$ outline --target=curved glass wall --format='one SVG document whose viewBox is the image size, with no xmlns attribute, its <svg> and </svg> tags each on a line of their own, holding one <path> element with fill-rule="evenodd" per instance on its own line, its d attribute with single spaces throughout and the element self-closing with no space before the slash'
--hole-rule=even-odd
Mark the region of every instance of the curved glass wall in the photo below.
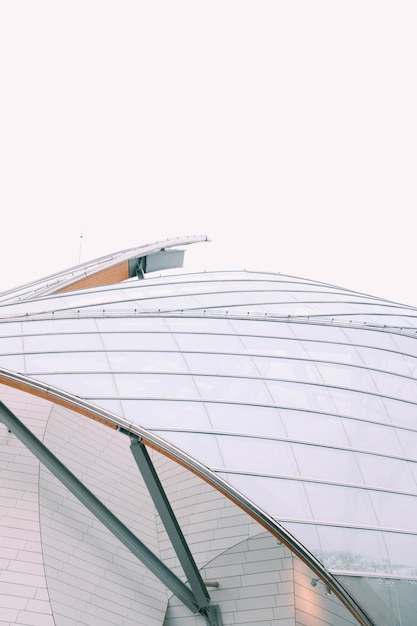
<svg viewBox="0 0 417 626">
<path fill-rule="evenodd" d="M 356 587 L 359 579 L 400 581 L 417 584 L 417 309 L 322 284 L 279 275 L 242 272 L 210 272 L 130 281 L 115 285 L 6 303 L 0 307 L 0 366 L 81 397 L 144 428 L 191 456 L 292 534 L 334 574 L 374 619 L 378 617 L 375 597 L 388 604 L 394 621 L 407 613 L 407 593 L 398 593 L 396 610 L 391 586 L 380 584 L 378 595 L 362 594 Z"/>
</svg>

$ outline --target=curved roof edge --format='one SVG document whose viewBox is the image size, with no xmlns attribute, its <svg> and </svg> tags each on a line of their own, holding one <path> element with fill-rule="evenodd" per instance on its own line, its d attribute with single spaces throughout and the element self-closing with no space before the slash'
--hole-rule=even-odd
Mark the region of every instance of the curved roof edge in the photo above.
<svg viewBox="0 0 417 626">
<path fill-rule="evenodd" d="M 60 405 L 101 423 L 113 429 L 139 437 L 142 442 L 195 474 L 224 495 L 283 543 L 295 555 L 299 558 L 325 583 L 356 619 L 361 626 L 374 626 L 373 622 L 336 578 L 292 535 L 287 531 L 275 520 L 205 466 L 156 435 L 108 411 L 86 401 L 81 398 L 21 374 L 0 368 L 0 383 L 37 396 Z"/>
<path fill-rule="evenodd" d="M 151 263 L 145 264 L 148 257 L 152 261 L 153 257 L 168 250 L 172 253 L 174 247 L 209 241 L 207 235 L 195 235 L 178 237 L 130 248 L 101 257 L 31 282 L 20 287 L 5 291 L 0 293 L 0 302 L 19 300 L 27 300 L 36 295 L 36 297 L 60 293 L 68 291 L 117 283 L 136 275 L 136 268 L 143 272 L 182 267 L 182 256 L 179 265 L 172 265 L 172 259 L 165 265 L 159 261 L 157 265 Z M 174 262 L 180 259 L 176 257 Z M 136 260 L 136 264 L 131 263 Z"/>
</svg>

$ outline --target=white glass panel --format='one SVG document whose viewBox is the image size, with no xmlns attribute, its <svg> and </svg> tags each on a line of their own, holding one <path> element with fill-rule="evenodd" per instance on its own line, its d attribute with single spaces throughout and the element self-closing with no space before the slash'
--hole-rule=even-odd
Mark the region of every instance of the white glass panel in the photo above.
<svg viewBox="0 0 417 626">
<path fill-rule="evenodd" d="M 152 286 L 153 285 L 165 284 L 165 283 L 177 285 L 186 284 L 189 282 L 204 281 L 207 273 L 212 280 L 215 280 L 215 272 L 210 272 L 204 273 L 196 272 L 187 274 L 179 273 L 174 271 L 170 276 L 164 275 L 160 275 L 150 274 L 146 278 L 146 285 Z M 136 282 L 136 279 L 132 279 Z"/>
<path fill-rule="evenodd" d="M 261 379 L 257 380 L 251 379 L 226 378 L 209 376 L 195 376 L 194 379 L 196 385 L 202 398 L 214 400 L 231 401 L 250 403 L 271 404 L 271 397 L 264 383 Z"/>
<path fill-rule="evenodd" d="M 392 336 L 396 346 L 399 352 L 398 358 L 402 359 L 407 366 L 409 370 L 409 374 L 416 375 L 417 371 L 417 335 L 414 331 L 414 336 L 406 336 L 398 334 L 393 334 Z"/>
<path fill-rule="evenodd" d="M 412 402 L 417 402 L 417 381 L 398 376 L 386 374 L 379 372 L 373 372 L 372 375 L 381 394 L 387 395 L 392 397 L 411 401 Z"/>
<path fill-rule="evenodd" d="M 330 570 L 366 571 L 381 572 L 390 570 L 388 554 L 382 533 L 372 530 L 348 528 L 318 526 L 317 530 L 323 547 L 318 556 Z"/>
<path fill-rule="evenodd" d="M 358 349 L 361 358 L 367 367 L 408 376 L 412 374 L 409 365 L 417 370 L 417 359 L 413 359 L 412 357 L 405 359 L 403 355 L 399 353 L 386 350 L 379 350 L 370 348 L 360 347 Z"/>
<path fill-rule="evenodd" d="M 415 522 L 417 518 L 417 497 L 413 496 L 408 496 L 390 493 L 375 492 L 371 492 L 370 495 L 374 509 L 380 524 L 385 527 L 393 528 L 397 529 L 415 531 Z"/>
<path fill-rule="evenodd" d="M 416 404 L 392 399 L 384 398 L 383 402 L 390 417 L 392 423 L 408 427 L 415 428 L 416 426 L 417 405 Z"/>
<path fill-rule="evenodd" d="M 107 357 L 112 371 L 160 372 L 187 372 L 187 366 L 182 355 L 177 352 L 169 352 L 135 351 L 134 350 L 123 352 L 108 352 Z"/>
<path fill-rule="evenodd" d="M 338 577 L 342 584 L 352 596 L 357 598 L 363 608 L 374 624 L 384 624 L 401 625 L 414 624 L 417 613 L 417 600 L 415 592 L 415 587 L 417 583 L 414 572 L 407 573 L 404 568 L 398 578 L 386 578 L 383 572 L 379 577 L 373 575 L 357 577 L 346 575 Z M 405 578 L 409 575 L 409 581 Z"/>
<path fill-rule="evenodd" d="M 217 442 L 215 437 L 208 435 L 192 433 L 178 433 L 170 431 L 165 433 L 164 434 L 164 439 L 177 447 L 199 461 L 201 463 L 208 467 L 221 465 L 221 458 L 218 447 Z"/>
<path fill-rule="evenodd" d="M 322 379 L 320 376 L 314 363 L 308 361 L 283 358 L 253 357 L 253 360 L 257 367 L 258 372 L 265 378 L 272 378 L 286 380 L 293 380 L 299 382 L 312 382 L 321 383 Z"/>
<path fill-rule="evenodd" d="M 102 305 L 105 309 L 110 303 L 123 301 L 127 302 L 128 298 L 121 289 L 111 289 L 104 287 L 102 289 L 84 290 L 77 292 L 70 292 L 67 294 L 61 294 L 60 299 L 62 308 L 81 308 L 93 306 L 96 307 Z"/>
<path fill-rule="evenodd" d="M 218 354 L 200 353 L 196 354 L 188 353 L 183 353 L 184 359 L 188 365 L 188 369 L 193 373 L 205 373 L 217 375 L 227 375 L 232 374 L 238 376 L 259 376 L 259 372 L 250 357 L 246 355 L 239 356 L 224 354 Z"/>
<path fill-rule="evenodd" d="M 341 387 L 374 393 L 378 390 L 372 378 L 367 370 L 363 367 L 350 367 L 348 364 L 344 365 L 320 363 L 317 363 L 316 366 L 321 375 L 322 381 L 327 385 Z"/>
<path fill-rule="evenodd" d="M 159 310 L 183 310 L 200 308 L 201 304 L 197 298 L 190 295 L 184 295 L 180 296 L 176 295 L 171 297 L 151 298 L 145 298 L 135 301 L 135 306 L 141 307 L 146 310 L 154 311 Z"/>
<path fill-rule="evenodd" d="M 417 563 L 417 536 L 398 533 L 383 533 L 383 538 L 389 554 L 393 572 L 402 575 L 410 574 L 414 576 L 416 575 Z M 412 572 L 404 570 L 406 568 L 412 568 Z"/>
<path fill-rule="evenodd" d="M 289 443 L 264 439 L 253 439 L 245 437 L 218 436 L 218 443 L 223 460 L 222 466 L 230 469 L 241 470 L 248 473 L 260 473 L 273 474 L 287 476 L 298 476 L 299 472 Z"/>
<path fill-rule="evenodd" d="M 374 526 L 378 523 L 367 491 L 363 489 L 311 483 L 305 483 L 305 487 L 312 511 L 313 519 L 324 522 L 359 525 L 369 525 Z"/>
<path fill-rule="evenodd" d="M 201 333 L 228 334 L 235 334 L 229 320 L 204 317 L 183 317 L 180 316 L 176 317 L 166 317 L 165 320 L 166 325 L 171 331 L 180 333 L 187 332 L 198 334 Z"/>
<path fill-rule="evenodd" d="M 81 371 L 100 372 L 109 370 L 109 364 L 105 354 L 99 352 L 65 353 L 58 353 L 34 354 L 28 353 L 25 355 L 26 371 L 35 373 L 40 372 L 56 372 L 63 371 L 72 372 Z"/>
<path fill-rule="evenodd" d="M 360 469 L 365 481 L 369 486 L 373 486 L 415 492 L 417 493 L 417 484 L 409 468 L 409 464 L 405 461 L 372 455 L 361 454 L 357 454 L 357 459 Z"/>
<path fill-rule="evenodd" d="M 101 335 L 102 343 L 106 349 L 120 350 L 171 350 L 176 351 L 178 348 L 172 336 L 168 333 L 163 333 L 128 332 L 124 333 L 106 333 Z"/>
<path fill-rule="evenodd" d="M 230 289 L 227 282 L 209 281 L 200 280 L 194 281 L 183 280 L 183 277 L 178 277 L 179 281 L 174 280 L 170 285 L 160 285 L 149 287 L 147 288 L 147 295 L 149 291 L 153 296 L 158 296 L 171 294 L 175 295 L 181 292 L 181 294 L 199 294 L 204 293 L 217 292 Z"/>
<path fill-rule="evenodd" d="M 239 432 L 269 435 L 272 433 L 277 437 L 285 437 L 286 435 L 277 409 L 267 407 L 238 404 L 207 403 L 206 407 L 213 429 L 221 431 Z"/>
<path fill-rule="evenodd" d="M 293 444 L 292 449 L 296 458 L 301 475 L 306 478 L 335 482 L 341 482 L 362 484 L 363 480 L 356 461 L 355 454 L 352 452 L 340 450 L 334 450 L 318 446 L 301 445 Z"/>
<path fill-rule="evenodd" d="M 349 446 L 349 441 L 346 435 L 341 418 L 337 416 L 327 415 L 323 415 L 319 413 L 312 413 L 294 410 L 290 411 L 288 410 L 280 409 L 280 414 L 286 433 L 289 438 L 298 440 L 345 446 Z"/>
<path fill-rule="evenodd" d="M 139 283 L 135 281 L 132 287 L 124 291 L 129 299 L 134 299 L 138 297 L 138 292 L 145 298 L 159 298 L 178 294 L 179 289 L 184 293 L 193 292 L 192 283 L 180 284 L 174 280 L 171 282 L 162 282 L 167 279 L 162 279 L 159 281 L 155 281 L 153 285 L 147 280 Z M 197 288 L 201 290 L 201 284 Z"/>
<path fill-rule="evenodd" d="M 403 454 L 408 457 L 412 459 L 417 460 L 417 432 L 408 430 L 396 429 L 396 436 L 400 443 Z"/>
<path fill-rule="evenodd" d="M 309 288 L 305 290 L 296 292 L 299 300 L 308 302 L 311 301 L 327 303 L 331 303 L 335 302 L 343 304 L 350 304 L 356 309 L 357 306 L 364 306 L 362 305 L 374 306 L 374 299 L 364 297 L 355 293 L 349 293 L 345 291 L 331 288 L 327 290 L 320 285 L 314 288 Z"/>
<path fill-rule="evenodd" d="M 320 320 L 315 320 L 314 323 L 300 323 L 293 322 L 291 325 L 295 336 L 300 339 L 329 342 L 327 343 L 338 342 L 346 343 L 346 338 L 342 328 L 339 328 L 336 324 L 326 324 L 320 323 Z M 305 347 L 308 352 L 308 343 Z"/>
<path fill-rule="evenodd" d="M 282 521 L 281 525 L 295 537 L 304 546 L 316 555 L 321 554 L 321 544 L 318 535 L 316 525 L 310 523 L 287 521 Z"/>
<path fill-rule="evenodd" d="M 326 388 L 315 385 L 305 385 L 296 383 L 267 381 L 266 383 L 274 401 L 279 407 L 290 407 L 308 410 L 308 409 L 321 411 L 329 413 L 334 412 L 334 405 L 331 401 L 330 394 Z"/>
<path fill-rule="evenodd" d="M 355 345 L 359 345 L 373 347 L 381 349 L 393 350 L 396 351 L 397 347 L 392 337 L 388 332 L 371 328 L 363 329 L 356 329 L 351 327 L 343 328 L 343 332 L 350 342 Z"/>
<path fill-rule="evenodd" d="M 400 329 L 409 329 L 413 334 L 416 328 L 417 322 L 417 315 L 405 315 L 401 316 L 390 318 L 395 320 L 394 325 L 400 327 Z"/>
<path fill-rule="evenodd" d="M 71 393 L 77 396 L 86 397 L 116 396 L 116 389 L 114 385 L 113 376 L 110 374 L 99 373 L 101 374 L 54 374 L 50 373 L 48 374 L 36 375 L 36 379 L 46 382 L 53 386 Z"/>
<path fill-rule="evenodd" d="M 97 327 L 99 331 L 104 333 L 139 332 L 144 332 L 149 331 L 154 333 L 157 332 L 167 332 L 167 326 L 164 319 L 156 315 L 152 316 L 136 315 L 138 316 L 126 317 L 122 318 L 118 317 L 98 317 L 96 320 Z"/>
<path fill-rule="evenodd" d="M 219 476 L 227 477 L 228 482 L 251 501 L 269 514 L 278 519 L 285 518 L 304 519 L 311 520 L 311 511 L 304 490 L 303 484 L 295 480 L 289 480 L 234 474 L 227 474 L 219 473 Z"/>
<path fill-rule="evenodd" d="M 368 311 L 369 315 L 363 314 L 359 315 L 355 315 L 353 321 L 356 323 L 363 323 L 366 325 L 377 325 L 383 327 L 388 327 L 393 326 L 399 329 L 401 328 L 405 329 L 407 328 L 414 329 L 416 324 L 416 319 L 411 317 L 407 317 L 395 314 L 393 310 L 393 314 L 389 314 L 389 310 L 387 309 L 385 314 L 372 313 L 372 311 Z"/>
<path fill-rule="evenodd" d="M 268 291 L 273 293 L 278 297 L 290 297 L 288 285 L 288 281 L 282 281 L 272 275 L 270 279 L 266 278 L 265 274 L 264 274 L 257 277 L 245 280 L 243 277 L 241 280 L 230 281 L 227 283 L 229 287 L 237 291 Z"/>
<path fill-rule="evenodd" d="M 23 348 L 23 342 L 21 336 L 17 336 L 13 337 L 0 337 L 0 353 L 4 354 L 11 353 L 21 353 Z"/>
<path fill-rule="evenodd" d="M 113 414 L 117 417 L 125 418 L 124 413 L 121 402 L 119 400 L 101 399 L 97 399 L 93 404 L 97 406 L 106 410 Z"/>
<path fill-rule="evenodd" d="M 40 352 L 78 350 L 82 351 L 99 350 L 103 348 L 99 334 L 73 334 L 65 333 L 63 334 L 33 335 L 24 337 L 25 352 L 35 351 Z"/>
<path fill-rule="evenodd" d="M 45 301 L 30 301 L 28 300 L 24 302 L 9 305 L 5 305 L 0 308 L 0 312 L 1 316 L 5 316 L 22 315 L 31 314 L 39 312 L 44 312 L 49 313 L 51 309 L 50 308 L 50 304 L 47 300 Z M 53 301 L 53 305 L 55 305 L 57 301 Z"/>
<path fill-rule="evenodd" d="M 298 301 L 294 294 L 284 288 L 284 289 L 278 284 L 276 285 L 263 282 L 257 282 L 252 285 L 243 285 L 237 284 L 236 289 L 240 289 L 245 292 L 249 300 L 253 302 L 259 302 L 288 303 L 292 303 Z"/>
<path fill-rule="evenodd" d="M 24 334 L 28 336 L 34 334 L 46 336 L 48 333 L 77 334 L 88 333 L 95 334 L 97 330 L 97 327 L 94 319 L 90 319 L 76 316 L 78 317 L 68 319 L 58 318 L 54 319 L 25 321 L 22 328 L 23 328 Z"/>
<path fill-rule="evenodd" d="M 329 361 L 334 363 L 353 364 L 363 366 L 363 362 L 358 352 L 357 348 L 346 343 L 333 343 L 313 341 L 304 341 L 303 345 L 308 355 L 309 359 L 314 360 Z"/>
<path fill-rule="evenodd" d="M 390 417 L 384 401 L 379 396 L 370 394 L 340 389 L 331 389 L 331 396 L 338 412 L 343 415 L 371 420 L 379 422 L 390 422 Z"/>
<path fill-rule="evenodd" d="M 362 572 L 366 571 L 389 571 L 389 557 L 382 532 L 377 531 L 333 526 L 309 525 L 285 521 L 284 526 L 310 550 L 316 555 L 329 571 L 342 570 Z"/>
<path fill-rule="evenodd" d="M 180 349 L 186 351 L 190 350 L 199 351 L 230 353 L 242 353 L 242 345 L 239 338 L 235 336 L 229 335 L 203 334 L 178 334 L 174 335 L 179 348 Z"/>
<path fill-rule="evenodd" d="M 194 298 L 200 307 L 213 308 L 217 308 L 233 307 L 237 305 L 246 306 L 248 311 L 253 306 L 253 294 L 246 294 L 241 292 L 225 291 L 221 293 L 203 293 L 195 294 Z M 252 297 L 248 297 L 248 295 Z"/>
<path fill-rule="evenodd" d="M 366 450 L 395 455 L 403 455 L 403 450 L 397 436 L 397 431 L 389 425 L 385 426 L 357 420 L 351 420 L 343 419 L 343 425 L 352 447 L 361 450 Z"/>
<path fill-rule="evenodd" d="M 121 396 L 129 396 L 139 398 L 147 398 L 151 397 L 156 398 L 194 398 L 199 396 L 198 392 L 191 376 L 183 375 L 168 375 L 160 373 L 151 374 L 140 373 L 136 374 L 114 374 L 118 391 Z"/>
<path fill-rule="evenodd" d="M 11 370 L 15 372 L 21 372 L 21 373 L 25 372 L 25 368 L 24 357 L 23 355 L 16 355 L 8 356 L 0 355 L 0 367 Z"/>
<path fill-rule="evenodd" d="M 269 337 L 273 337 L 275 336 L 285 338 L 287 337 L 294 338 L 294 334 L 292 329 L 292 325 L 279 321 L 274 320 L 274 321 L 266 319 L 264 321 L 260 321 L 253 319 L 249 320 L 231 319 L 230 322 L 231 326 L 235 329 L 236 334 L 241 335 L 248 335 L 256 338 L 265 336 Z"/>
<path fill-rule="evenodd" d="M 242 337 L 241 340 L 246 349 L 249 353 L 255 355 L 278 356 L 285 356 L 295 358 L 307 358 L 308 356 L 303 346 L 299 341 L 292 339 L 265 337 Z"/>
<path fill-rule="evenodd" d="M 357 312 L 362 313 L 362 312 L 371 316 L 375 316 L 374 322 L 378 323 L 381 317 L 388 316 L 394 318 L 399 318 L 410 315 L 413 316 L 413 312 L 408 309 L 389 304 L 385 304 L 380 302 L 371 300 L 361 301 L 357 298 L 357 302 L 351 302 Z M 394 322 L 393 325 L 397 325 Z"/>
<path fill-rule="evenodd" d="M 266 300 L 256 305 L 252 305 L 252 310 L 259 310 L 267 312 L 271 315 L 275 315 L 281 317 L 294 316 L 307 317 L 316 314 L 317 312 L 313 305 L 300 302 L 275 304 L 273 301 L 269 302 Z M 241 310 L 245 312 L 245 309 Z"/>
<path fill-rule="evenodd" d="M 158 432 L 157 429 L 161 429 L 168 428 L 174 430 L 186 429 L 211 430 L 210 422 L 203 403 L 194 402 L 190 401 L 186 402 L 169 400 L 165 401 L 158 398 L 158 400 L 122 400 L 125 418 L 134 423 L 150 429 L 155 429 L 158 435 L 164 438 L 165 436 L 164 432 Z"/>
<path fill-rule="evenodd" d="M 22 324 L 20 323 L 3 321 L 1 318 L 1 307 L 0 310 L 0 319 L 1 323 L 0 328 L 0 337 L 14 336 L 12 335 L 20 336 L 22 333 Z"/>
</svg>

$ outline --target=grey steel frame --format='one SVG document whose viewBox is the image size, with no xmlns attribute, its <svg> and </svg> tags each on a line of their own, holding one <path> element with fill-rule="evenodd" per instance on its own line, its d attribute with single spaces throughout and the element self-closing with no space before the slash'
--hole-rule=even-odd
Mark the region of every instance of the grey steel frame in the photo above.
<svg viewBox="0 0 417 626">
<path fill-rule="evenodd" d="M 138 439 L 131 435 L 131 451 L 140 471 L 173 546 L 198 603 L 202 607 L 207 607 L 210 602 L 210 598 L 199 571 L 193 558 L 177 520 L 145 446 Z"/>
<path fill-rule="evenodd" d="M 222 626 L 221 614 L 218 605 L 210 605 L 210 598 L 203 580 L 193 557 L 159 478 L 144 444 L 140 441 L 139 437 L 129 433 L 131 441 L 131 451 L 140 471 L 173 546 L 200 608 L 200 613 L 206 616 L 209 626 Z"/>
<path fill-rule="evenodd" d="M 190 589 L 111 512 L 29 429 L 0 400 L 0 420 L 78 500 L 103 523 L 106 528 L 115 536 L 175 595 L 194 613 L 199 613 L 206 618 L 208 626 L 222 626 L 220 615 L 218 607 L 209 605 L 210 599 L 187 545 L 177 546 L 181 540 L 182 534 L 175 519 L 168 520 L 170 506 L 165 495 L 166 503 L 161 505 L 164 521 L 170 529 L 169 534 L 173 538 L 175 548 L 181 555 L 181 561 L 187 566 L 187 573 L 192 574 L 192 585 L 198 593 L 198 600 L 194 591 Z M 164 501 L 164 495 L 160 495 L 157 500 Z M 154 479 L 155 488 L 160 479 Z M 151 472 L 150 468 L 145 470 L 145 474 Z M 135 460 L 137 452 L 136 448 L 134 452 Z M 154 492 L 151 497 L 157 497 Z M 141 472 L 143 466 L 141 461 Z M 171 534 L 171 525 L 173 529 Z"/>
</svg>

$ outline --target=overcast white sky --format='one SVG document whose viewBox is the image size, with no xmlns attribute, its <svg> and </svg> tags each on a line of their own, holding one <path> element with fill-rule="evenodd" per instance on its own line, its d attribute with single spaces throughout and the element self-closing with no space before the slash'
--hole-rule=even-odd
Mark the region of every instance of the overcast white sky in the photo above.
<svg viewBox="0 0 417 626">
<path fill-rule="evenodd" d="M 82 232 L 82 262 L 123 248 L 179 235 L 208 234 L 213 243 L 192 245 L 186 256 L 187 269 L 261 269 L 307 277 L 417 305 L 416 263 L 417 151 L 417 1 L 352 0 L 262 1 L 81 1 L 3 0 L 0 4 L 0 198 L 2 222 L 0 253 L 0 290 L 77 264 Z"/>
</svg>

